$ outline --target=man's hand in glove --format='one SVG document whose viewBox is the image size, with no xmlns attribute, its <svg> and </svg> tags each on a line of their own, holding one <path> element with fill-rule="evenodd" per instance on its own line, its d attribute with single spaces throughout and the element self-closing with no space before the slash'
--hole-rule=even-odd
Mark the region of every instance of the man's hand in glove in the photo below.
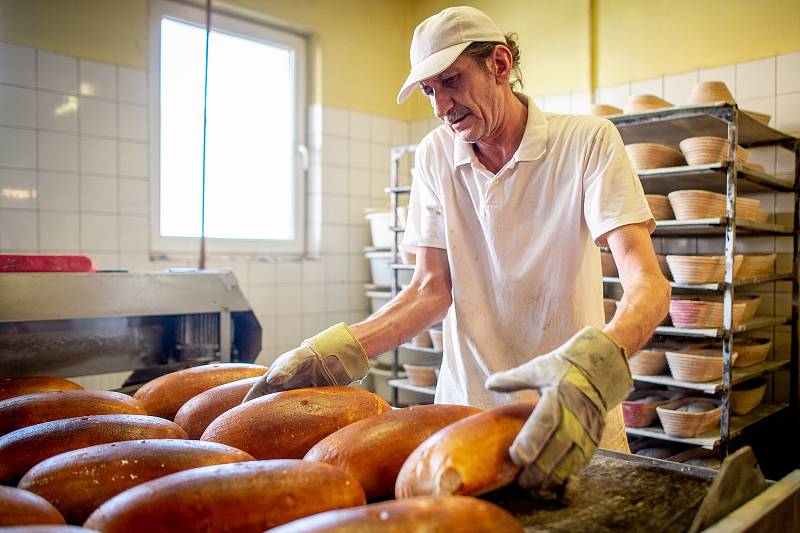
<svg viewBox="0 0 800 533">
<path fill-rule="evenodd" d="M 367 356 L 358 340 L 353 335 L 345 323 L 340 323 L 302 342 L 300 346 L 280 356 L 271 366 L 267 374 L 259 379 L 244 398 L 244 402 L 270 393 L 299 388 L 326 386 L 344 386 L 364 377 L 370 369 Z"/>
<path fill-rule="evenodd" d="M 523 468 L 518 481 L 521 487 L 540 497 L 560 495 L 569 476 L 578 472 L 588 463 L 597 447 L 603 432 L 606 412 L 615 407 L 626 397 L 632 384 L 630 372 L 623 351 L 612 339 L 594 327 L 586 327 L 560 347 L 516 368 L 491 375 L 485 384 L 488 389 L 500 392 L 511 392 L 527 389 L 538 389 L 541 397 L 535 409 L 520 431 L 509 451 L 514 462 Z"/>
</svg>

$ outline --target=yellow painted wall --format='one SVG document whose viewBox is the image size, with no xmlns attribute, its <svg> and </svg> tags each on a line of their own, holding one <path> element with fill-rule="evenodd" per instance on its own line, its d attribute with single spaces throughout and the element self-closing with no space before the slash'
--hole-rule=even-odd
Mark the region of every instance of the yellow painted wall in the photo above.
<svg viewBox="0 0 800 533">
<path fill-rule="evenodd" d="M 485 11 L 494 18 L 501 30 L 519 32 L 526 93 L 542 95 L 584 90 L 589 87 L 588 5 L 595 5 L 595 86 L 608 86 L 628 81 L 765 57 L 774 54 L 800 50 L 800 0 L 513 0 L 226 0 L 230 4 L 260 13 L 311 33 L 312 102 L 409 120 L 431 117 L 430 105 L 418 94 L 401 107 L 395 104 L 396 91 L 408 72 L 408 48 L 414 26 L 423 19 L 449 5 L 470 4 Z M 0 40 L 62 52 L 84 58 L 142 68 L 148 66 L 148 0 L 0 0 Z M 721 28 L 730 26 L 737 38 L 726 38 Z"/>
<path fill-rule="evenodd" d="M 144 69 L 148 62 L 147 0 L 0 0 L 0 41 L 47 49 L 78 57 Z"/>
<path fill-rule="evenodd" d="M 594 0 L 596 7 L 596 37 L 595 41 L 596 79 L 597 86 L 612 86 L 632 80 L 641 80 L 663 75 L 745 61 L 800 50 L 800 0 Z"/>
<path fill-rule="evenodd" d="M 405 46 L 406 57 L 413 29 L 418 23 L 446 7 L 457 5 L 471 5 L 487 13 L 495 21 L 501 32 L 518 32 L 525 93 L 538 95 L 553 94 L 589 89 L 589 27 L 588 12 L 589 0 L 464 0 L 460 1 L 430 0 L 420 0 L 415 3 L 412 21 Z M 431 106 L 417 90 L 407 104 L 412 119 L 428 118 L 432 116 Z"/>
</svg>

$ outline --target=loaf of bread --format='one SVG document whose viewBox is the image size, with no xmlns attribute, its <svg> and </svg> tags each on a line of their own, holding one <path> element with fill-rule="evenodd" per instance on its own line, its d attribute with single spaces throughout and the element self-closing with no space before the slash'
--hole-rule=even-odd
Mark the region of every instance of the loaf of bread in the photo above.
<svg viewBox="0 0 800 533">
<path fill-rule="evenodd" d="M 99 507 L 85 522 L 84 527 L 108 533 L 140 531 L 151 533 L 182 531 L 186 533 L 218 531 L 239 532 L 262 531 L 299 518 L 329 510 L 365 504 L 364 493 L 357 481 L 341 470 L 326 464 L 294 460 L 271 460 L 246 462 L 197 468 L 173 474 L 141 484 L 114 497 Z"/>
<path fill-rule="evenodd" d="M 189 368 L 164 375 L 145 384 L 133 396 L 143 403 L 148 414 L 172 420 L 182 405 L 195 396 L 216 386 L 246 378 L 261 376 L 268 370 L 266 366 L 244 363 L 219 363 Z"/>
<path fill-rule="evenodd" d="M 223 443 L 248 452 L 257 459 L 301 459 L 311 447 L 330 434 L 356 421 L 390 410 L 388 403 L 373 393 L 354 387 L 322 387 L 316 388 L 298 389 L 275 393 L 260 397 L 240 405 L 222 414 L 209 425 L 202 436 L 202 440 Z"/>
<path fill-rule="evenodd" d="M 330 511 L 300 519 L 275 528 L 270 533 L 423 533 L 522 533 L 523 530 L 518 521 L 509 513 L 493 503 L 466 496 L 443 496 L 441 497 L 420 497 L 376 503 L 360 507 Z"/>
<path fill-rule="evenodd" d="M 508 449 L 535 406 L 535 402 L 525 402 L 502 406 L 465 418 L 437 432 L 413 451 L 401 468 L 395 487 L 395 497 L 400 498 L 428 495 L 438 496 L 449 495 L 479 495 L 502 487 L 514 481 L 520 469 L 510 458 Z"/>
<path fill-rule="evenodd" d="M 104 443 L 141 439 L 187 439 L 186 434 L 184 430 L 172 422 L 156 417 L 137 415 L 95 415 L 64 419 L 38 424 L 20 429 L 0 437 L 0 484 L 16 484 L 28 470 L 43 460 L 61 453 Z"/>
<path fill-rule="evenodd" d="M 32 525 L 39 524 L 65 524 L 64 518 L 54 506 L 42 497 L 25 490 L 13 487 L 0 486 L 0 526 Z"/>
<path fill-rule="evenodd" d="M 185 403 L 178 411 L 174 418 L 175 423 L 184 428 L 191 439 L 200 439 L 207 426 L 221 414 L 242 403 L 243 399 L 255 383 L 260 377 L 253 377 L 240 380 L 214 387 L 195 396 Z"/>
<path fill-rule="evenodd" d="M 32 525 L 28 526 L 14 526 L 3 528 L 1 533 L 98 533 L 98 532 L 81 527 L 68 525 Z"/>
<path fill-rule="evenodd" d="M 61 513 L 69 524 L 82 524 L 95 509 L 112 497 L 136 485 L 167 475 L 192 468 L 253 460 L 249 454 L 228 446 L 209 442 L 168 439 L 139 440 L 102 444 L 57 455 L 38 464 L 26 473 L 19 483 L 18 487 L 35 493 L 52 503 Z"/>
<path fill-rule="evenodd" d="M 354 476 L 361 484 L 369 500 L 391 495 L 394 490 L 395 481 L 402 465 L 414 449 L 429 437 L 441 429 L 463 418 L 480 412 L 478 408 L 456 405 L 432 404 L 389 411 L 350 424 L 326 437 L 311 448 L 303 459 L 323 462 L 339 467 Z"/>
<path fill-rule="evenodd" d="M 24 427 L 50 421 L 88 415 L 127 414 L 146 415 L 147 413 L 140 402 L 124 394 L 110 391 L 86 390 L 69 390 L 71 391 L 32 393 L 0 401 L 0 436 Z"/>
<path fill-rule="evenodd" d="M 38 392 L 48 392 L 72 390 L 80 390 L 84 388 L 77 383 L 64 378 L 57 377 L 35 376 L 30 377 L 0 378 L 0 401 L 17 396 Z"/>
</svg>

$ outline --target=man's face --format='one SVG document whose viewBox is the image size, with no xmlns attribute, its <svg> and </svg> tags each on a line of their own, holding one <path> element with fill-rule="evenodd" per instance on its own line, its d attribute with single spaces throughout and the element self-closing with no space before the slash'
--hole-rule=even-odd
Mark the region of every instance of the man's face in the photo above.
<svg viewBox="0 0 800 533">
<path fill-rule="evenodd" d="M 499 117 L 500 103 L 499 86 L 490 72 L 471 57 L 461 54 L 450 67 L 438 75 L 420 82 L 421 91 L 429 97 L 436 116 L 448 125 L 464 142 L 473 143 L 486 139 L 495 129 Z"/>
</svg>

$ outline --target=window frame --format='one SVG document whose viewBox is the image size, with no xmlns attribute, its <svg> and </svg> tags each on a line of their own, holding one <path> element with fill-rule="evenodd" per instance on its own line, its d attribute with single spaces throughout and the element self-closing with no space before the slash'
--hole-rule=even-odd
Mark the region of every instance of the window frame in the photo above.
<svg viewBox="0 0 800 533">
<path fill-rule="evenodd" d="M 263 239 L 205 238 L 207 253 L 238 253 L 288 255 L 302 255 L 305 250 L 305 205 L 307 162 L 305 157 L 306 149 L 306 120 L 307 102 L 306 98 L 307 56 L 308 43 L 305 37 L 293 32 L 268 25 L 262 21 L 227 12 L 221 12 L 215 9 L 212 14 L 212 29 L 251 39 L 284 46 L 293 50 L 295 85 L 295 117 L 293 146 L 295 147 L 293 181 L 295 211 L 294 218 L 295 237 L 291 240 Z M 150 215 L 150 253 L 197 252 L 200 246 L 200 237 L 184 237 L 162 236 L 160 231 L 161 221 L 160 131 L 161 117 L 160 111 L 161 101 L 161 20 L 165 18 L 205 27 L 205 13 L 202 8 L 169 0 L 150 1 L 150 18 L 149 121 Z"/>
</svg>

